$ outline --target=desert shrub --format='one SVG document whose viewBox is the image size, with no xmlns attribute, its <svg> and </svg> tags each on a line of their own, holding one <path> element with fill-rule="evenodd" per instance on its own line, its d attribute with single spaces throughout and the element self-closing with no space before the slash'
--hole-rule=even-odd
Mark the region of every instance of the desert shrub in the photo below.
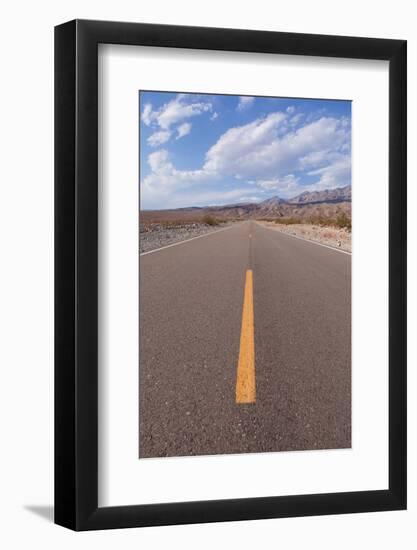
<svg viewBox="0 0 417 550">
<path fill-rule="evenodd" d="M 208 225 L 213 226 L 219 225 L 219 221 L 212 216 L 208 214 L 207 214 L 203 216 L 202 221 L 204 223 Z"/>
<path fill-rule="evenodd" d="M 330 217 L 326 218 L 322 216 L 313 216 L 309 219 L 309 223 L 323 227 L 331 227 L 344 228 L 350 231 L 351 229 L 351 218 L 345 213 L 341 213 L 335 218 Z"/>
<path fill-rule="evenodd" d="M 301 223 L 301 220 L 297 218 L 293 217 L 287 217 L 289 218 L 282 217 L 280 218 L 275 219 L 275 223 L 280 224 L 288 225 L 297 224 Z"/>
<path fill-rule="evenodd" d="M 335 225 L 340 228 L 344 228 L 348 230 L 349 231 L 351 231 L 351 218 L 346 215 L 346 213 L 342 213 L 336 218 L 336 222 Z"/>
<path fill-rule="evenodd" d="M 332 225 L 334 224 L 334 220 L 330 218 L 324 218 L 324 217 L 320 215 L 315 215 L 317 216 L 313 216 L 309 219 L 310 224 L 322 226 L 327 226 Z"/>
</svg>

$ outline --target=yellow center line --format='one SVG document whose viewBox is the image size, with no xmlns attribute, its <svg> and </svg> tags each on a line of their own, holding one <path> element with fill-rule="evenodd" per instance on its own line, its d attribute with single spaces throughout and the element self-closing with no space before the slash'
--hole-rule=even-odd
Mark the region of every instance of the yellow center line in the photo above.
<svg viewBox="0 0 417 550">
<path fill-rule="evenodd" d="M 236 388 L 236 403 L 254 403 L 256 400 L 255 375 L 254 329 L 253 296 L 253 274 L 252 270 L 247 270 L 245 284 L 240 343 L 239 361 L 238 362 Z"/>
</svg>

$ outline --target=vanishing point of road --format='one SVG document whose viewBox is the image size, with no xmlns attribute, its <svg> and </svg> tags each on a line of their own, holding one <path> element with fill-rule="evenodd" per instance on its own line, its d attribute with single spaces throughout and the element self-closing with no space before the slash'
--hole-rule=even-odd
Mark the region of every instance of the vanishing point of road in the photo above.
<svg viewBox="0 0 417 550">
<path fill-rule="evenodd" d="M 247 221 L 213 233 L 140 256 L 140 422 L 139 457 L 148 457 L 345 448 L 351 447 L 351 258 L 349 254 L 290 236 L 252 221 Z"/>
</svg>

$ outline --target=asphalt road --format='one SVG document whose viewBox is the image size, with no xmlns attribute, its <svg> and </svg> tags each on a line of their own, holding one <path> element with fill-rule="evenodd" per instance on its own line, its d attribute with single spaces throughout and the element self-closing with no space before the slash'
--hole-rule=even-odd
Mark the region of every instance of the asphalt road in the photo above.
<svg viewBox="0 0 417 550">
<path fill-rule="evenodd" d="M 219 232 L 151 253 L 140 256 L 140 318 L 139 457 L 148 457 L 343 448 L 351 447 L 351 255 L 288 236 L 250 221 Z M 256 400 L 250 403 L 236 403 L 237 370 L 241 349 L 242 314 L 247 270 L 253 273 L 253 321 Z"/>
</svg>

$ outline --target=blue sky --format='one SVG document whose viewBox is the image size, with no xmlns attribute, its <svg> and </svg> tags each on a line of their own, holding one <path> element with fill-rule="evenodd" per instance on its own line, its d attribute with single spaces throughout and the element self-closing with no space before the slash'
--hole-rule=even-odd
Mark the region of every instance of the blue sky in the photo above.
<svg viewBox="0 0 417 550">
<path fill-rule="evenodd" d="M 329 189 L 351 184 L 351 101 L 343 101 L 173 93 L 140 91 L 139 96 L 140 120 L 140 193 L 142 209 L 158 209 L 229 204 L 243 202 L 258 202 L 274 196 L 290 198 L 304 191 Z"/>
</svg>

